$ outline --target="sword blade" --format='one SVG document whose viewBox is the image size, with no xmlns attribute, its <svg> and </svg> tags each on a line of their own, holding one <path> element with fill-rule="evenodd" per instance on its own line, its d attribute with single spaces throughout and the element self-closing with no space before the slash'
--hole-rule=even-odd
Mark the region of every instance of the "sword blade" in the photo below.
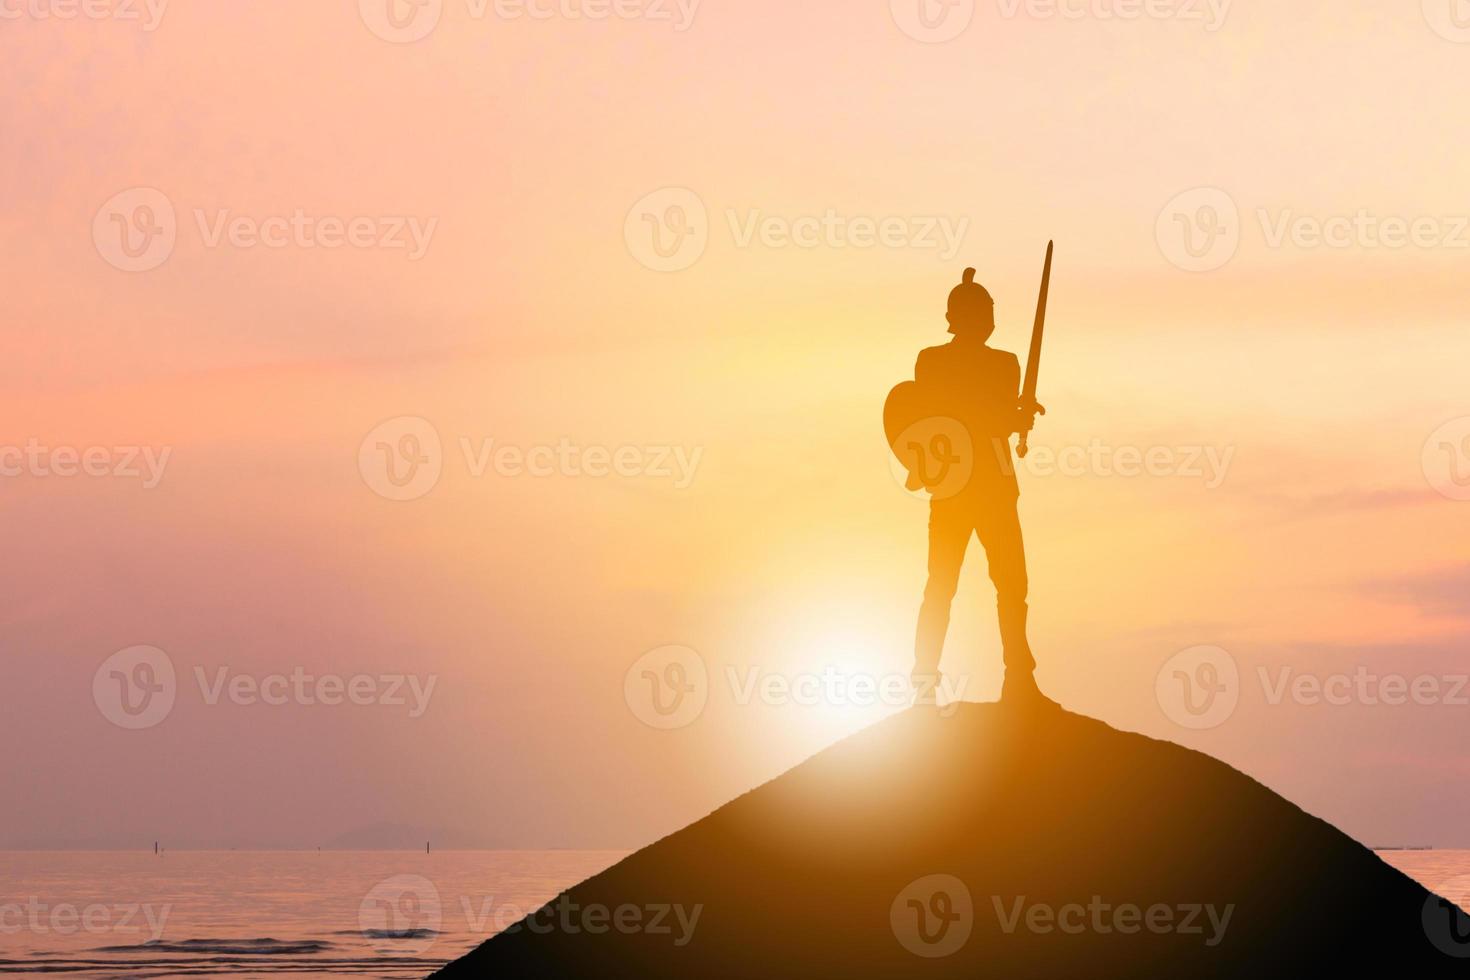
<svg viewBox="0 0 1470 980">
<path fill-rule="evenodd" d="M 1048 242 L 1044 268 L 1022 392 L 1021 396 L 1023 404 L 1035 404 L 1045 321 L 1049 292 L 1054 246 L 1054 242 Z"/>
<path fill-rule="evenodd" d="M 1052 265 L 1054 242 L 1049 241 L 1046 256 L 1035 321 L 1021 397 L 1021 408 L 1035 410 L 1037 406 L 1036 397 L 1041 352 Z M 1023 460 L 1029 454 L 1029 432 L 1021 432 L 1016 451 Z"/>
</svg>

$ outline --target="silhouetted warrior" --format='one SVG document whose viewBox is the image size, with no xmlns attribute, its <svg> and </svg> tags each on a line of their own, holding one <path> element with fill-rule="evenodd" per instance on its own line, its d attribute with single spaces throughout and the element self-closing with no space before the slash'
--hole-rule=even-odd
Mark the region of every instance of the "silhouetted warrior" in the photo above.
<svg viewBox="0 0 1470 980">
<path fill-rule="evenodd" d="M 986 345 L 995 329 L 993 298 L 984 287 L 973 281 L 975 269 L 966 269 L 962 283 L 949 294 L 947 318 L 953 341 L 920 352 L 914 375 L 925 404 L 965 425 L 971 435 L 974 463 L 969 480 L 959 492 L 930 500 L 928 579 L 917 625 L 913 679 L 920 703 L 932 703 L 940 683 L 939 664 L 963 561 L 972 534 L 977 535 L 985 550 L 998 598 L 999 623 L 1006 671 L 1002 697 L 1007 700 L 1040 699 L 1034 678 L 1035 662 L 1026 637 L 1028 579 L 1017 506 L 1019 492 L 1010 442 L 1011 435 L 1031 429 L 1040 406 L 1021 404 L 1020 391 L 1021 370 L 1016 355 Z"/>
</svg>

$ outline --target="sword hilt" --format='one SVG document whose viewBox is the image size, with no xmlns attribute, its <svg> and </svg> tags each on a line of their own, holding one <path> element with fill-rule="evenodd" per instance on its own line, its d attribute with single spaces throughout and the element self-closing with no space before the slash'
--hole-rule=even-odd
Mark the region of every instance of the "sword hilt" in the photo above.
<svg viewBox="0 0 1470 980">
<path fill-rule="evenodd" d="M 1033 415 L 1046 415 L 1046 408 L 1033 399 L 1023 399 L 1018 409 Z M 1021 432 L 1017 448 L 1018 458 L 1025 459 L 1029 452 L 1029 429 Z"/>
</svg>

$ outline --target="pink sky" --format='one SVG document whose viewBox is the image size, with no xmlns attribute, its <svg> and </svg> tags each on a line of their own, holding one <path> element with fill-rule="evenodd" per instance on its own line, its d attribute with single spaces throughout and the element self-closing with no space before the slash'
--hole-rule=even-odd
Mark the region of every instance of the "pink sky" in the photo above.
<svg viewBox="0 0 1470 980">
<path fill-rule="evenodd" d="M 1087 460 L 1078 471 L 1021 473 L 1041 683 L 1069 708 L 1215 754 L 1370 844 L 1468 845 L 1464 703 L 1271 702 L 1281 674 L 1434 677 L 1448 691 L 1467 666 L 1470 474 L 1464 167 L 1470 50 L 1433 4 L 1235 0 L 1219 24 L 1172 17 L 1111 19 L 1107 0 L 1050 7 L 982 0 L 954 39 L 930 44 L 904 33 L 905 2 L 700 2 L 684 24 L 674 3 L 632 4 L 636 19 L 480 17 L 470 0 L 444 0 L 437 26 L 412 45 L 377 37 L 355 3 L 166 4 L 157 23 L 21 16 L 0 21 L 1 255 L 0 451 L 36 446 L 168 453 L 159 478 L 18 473 L 0 477 L 6 537 L 2 780 L 11 792 L 0 845 L 311 846 L 377 822 L 456 830 L 484 843 L 634 845 L 682 825 L 885 711 L 877 706 L 740 703 L 730 675 L 906 674 L 923 567 L 924 507 L 894 484 L 876 419 L 883 396 L 943 334 L 942 298 L 970 264 L 998 298 L 998 346 L 1024 348 L 1045 241 L 1058 245 L 1038 446 Z M 434 678 L 426 706 L 210 703 L 196 677 L 282 675 Z M 699 454 L 690 476 L 475 473 L 486 439 L 496 447 L 631 447 Z M 625 674 L 643 654 L 671 644 L 694 649 L 712 677 L 706 709 L 684 728 L 650 728 L 625 699 Z M 163 650 L 179 673 L 174 709 L 152 728 L 119 728 L 95 702 L 93 676 L 114 652 L 142 643 Z M 1181 727 L 1155 694 L 1169 658 L 1203 644 L 1225 649 L 1239 668 L 1238 707 L 1214 728 Z M 381 422 L 424 418 L 441 439 L 439 482 L 414 500 L 390 501 L 359 449 Z M 991 597 L 977 549 L 967 569 L 945 664 L 990 699 L 1001 677 Z M 118 269 L 107 203 L 143 187 L 173 209 L 173 250 L 145 272 Z M 1232 204 L 1235 252 L 1190 272 L 1169 218 L 1196 213 L 1199 187 Z M 658 272 L 638 203 L 701 205 L 699 259 Z M 831 215 L 844 230 L 805 248 L 741 232 Z M 1128 477 L 1112 471 L 1117 451 L 1168 450 L 1168 472 Z M 370 222 L 365 246 L 320 247 L 332 223 Z M 858 227 L 898 219 L 904 245 L 860 247 Z M 283 246 L 250 245 L 252 229 L 285 218 Z M 921 240 L 927 227 L 964 230 L 952 253 Z M 1387 248 L 1394 222 L 1419 225 L 1426 241 Z M 1314 243 L 1313 227 L 1351 227 L 1341 248 Z"/>
</svg>

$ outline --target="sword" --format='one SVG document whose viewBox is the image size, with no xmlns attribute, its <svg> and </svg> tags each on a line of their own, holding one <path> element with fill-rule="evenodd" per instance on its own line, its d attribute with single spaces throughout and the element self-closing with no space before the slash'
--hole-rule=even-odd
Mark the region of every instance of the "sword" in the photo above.
<svg viewBox="0 0 1470 980">
<path fill-rule="evenodd" d="M 1020 398 L 1020 409 L 1045 415 L 1047 410 L 1036 401 L 1040 360 L 1052 265 L 1054 242 L 1049 242 L 1047 250 L 1037 309 L 1022 392 Z M 1028 432 L 1021 432 L 1017 450 L 1019 457 L 1023 459 L 1029 454 Z"/>
</svg>

